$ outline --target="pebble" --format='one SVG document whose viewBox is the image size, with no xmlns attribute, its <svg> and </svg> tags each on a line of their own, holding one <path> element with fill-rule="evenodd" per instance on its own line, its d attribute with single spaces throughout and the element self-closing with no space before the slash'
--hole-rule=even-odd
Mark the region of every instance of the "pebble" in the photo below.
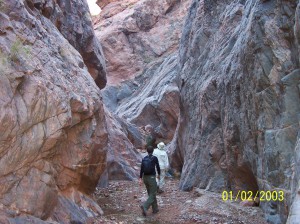
<svg viewBox="0 0 300 224">
<path fill-rule="evenodd" d="M 137 221 L 141 223 L 144 223 L 145 218 L 137 217 L 136 220 Z"/>
</svg>

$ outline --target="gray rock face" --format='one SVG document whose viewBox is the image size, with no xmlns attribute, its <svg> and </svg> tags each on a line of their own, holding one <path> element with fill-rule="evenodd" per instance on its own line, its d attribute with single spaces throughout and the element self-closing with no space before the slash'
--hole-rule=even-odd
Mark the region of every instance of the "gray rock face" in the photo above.
<svg viewBox="0 0 300 224">
<path fill-rule="evenodd" d="M 132 96 L 122 101 L 117 110 L 116 114 L 139 127 L 144 127 L 148 124 L 151 124 L 154 128 L 159 137 L 158 141 L 170 142 L 174 135 L 176 128 L 179 115 L 179 107 L 180 95 L 178 86 L 177 71 L 178 60 L 176 54 L 170 56 L 166 59 L 161 60 L 148 69 L 142 77 L 149 77 L 143 80 L 145 81 L 137 83 L 143 83 Z"/>
<path fill-rule="evenodd" d="M 92 21 L 86 1 L 70 1 L 66 0 L 60 1 L 47 0 L 49 1 L 41 0 L 36 1 L 28 1 L 29 6 L 36 11 L 38 9 L 42 15 L 51 20 L 60 32 L 69 42 L 82 56 L 85 63 L 99 88 L 104 88 L 106 84 L 106 71 L 105 60 L 103 55 L 102 48 L 97 38 L 95 37 L 94 32 L 92 25 Z"/>
<path fill-rule="evenodd" d="M 108 110 L 105 110 L 107 127 L 108 133 L 108 139 L 109 139 L 107 147 L 107 170 L 105 174 L 108 180 L 133 180 L 138 178 L 140 166 L 137 166 L 142 159 L 140 155 L 136 150 L 134 144 L 138 146 L 140 140 L 142 139 L 141 136 L 134 136 L 140 134 L 133 126 L 127 123 L 121 119 L 112 115 Z"/>
<path fill-rule="evenodd" d="M 177 67 L 178 61 L 176 56 L 183 23 L 190 0 L 179 1 L 175 0 L 168 1 L 164 0 L 155 1 L 151 0 L 142 1 L 136 0 L 127 0 L 125 1 L 98 1 L 98 4 L 102 4 L 103 8 L 101 13 L 95 21 L 95 30 L 97 36 L 101 41 L 107 61 L 108 81 L 108 85 L 102 90 L 104 102 L 108 109 L 114 113 L 123 120 L 126 120 L 126 124 L 134 128 L 133 144 L 137 148 L 144 148 L 144 142 L 138 141 L 137 135 L 143 138 L 143 131 L 141 130 L 145 125 L 150 124 L 155 128 L 159 137 L 158 141 L 170 142 L 174 135 L 177 124 L 179 113 L 179 91 L 177 79 Z M 133 134 L 133 131 L 127 132 Z"/>
<path fill-rule="evenodd" d="M 178 84 L 178 73 L 177 71 L 178 59 L 175 53 L 165 59 L 162 59 L 152 63 L 150 67 L 146 69 L 144 74 L 135 78 L 134 80 L 129 80 L 125 82 L 120 86 L 108 86 L 102 91 L 103 95 L 103 101 L 110 111 L 115 111 L 115 116 L 123 128 L 127 137 L 136 148 L 141 149 L 145 147 L 145 132 L 144 127 L 149 124 L 154 128 L 157 135 L 157 143 L 161 141 L 168 143 L 172 140 L 175 132 L 179 115 L 179 108 L 180 96 Z"/>
<path fill-rule="evenodd" d="M 236 192 L 240 190 L 282 190 L 286 193 L 284 202 L 260 203 L 266 214 L 266 219 L 271 223 L 284 223 L 287 219 L 291 204 L 295 198 L 290 220 L 299 220 L 299 197 L 295 195 L 299 186 L 299 149 L 296 145 L 298 139 L 300 103 L 299 105 L 299 7 L 295 1 L 260 1 L 256 0 L 236 1 L 213 1 L 199 0 L 192 3 L 184 28 L 180 46 L 181 103 L 179 124 L 175 138 L 170 146 L 172 152 L 173 164 L 182 170 L 180 188 L 188 190 L 195 186 L 215 191 L 219 191 L 224 188 L 231 189 Z"/>
<path fill-rule="evenodd" d="M 0 197 L 1 223 L 30 223 L 50 223 L 42 220 L 52 220 L 61 223 L 68 223 L 73 220 L 84 222 L 90 217 L 100 216 L 102 212 L 101 208 L 86 195 L 96 186 L 99 178 L 106 168 L 106 149 L 108 138 L 104 110 L 99 89 L 90 75 L 82 57 L 78 52 L 69 42 L 73 42 L 74 46 L 84 55 L 93 52 L 100 52 L 96 44 L 91 44 L 93 39 L 92 34 L 82 28 L 82 41 L 77 44 L 79 31 L 70 27 L 68 34 L 66 24 L 70 18 L 62 13 L 54 1 L 1 1 L 0 16 L 0 112 Z M 73 1 L 59 1 L 67 14 L 77 6 L 77 21 L 82 21 L 81 26 L 87 25 L 88 18 L 82 19 L 87 14 L 80 14 L 80 7 L 87 8 L 85 1 L 81 3 Z M 104 70 L 100 70 L 101 83 L 105 83 Z M 69 43 L 61 33 L 65 29 L 64 35 L 68 36 Z M 102 59 L 96 60 L 95 69 Z M 54 18 L 58 18 L 57 24 L 53 24 Z M 56 27 L 60 28 L 61 32 Z"/>
</svg>

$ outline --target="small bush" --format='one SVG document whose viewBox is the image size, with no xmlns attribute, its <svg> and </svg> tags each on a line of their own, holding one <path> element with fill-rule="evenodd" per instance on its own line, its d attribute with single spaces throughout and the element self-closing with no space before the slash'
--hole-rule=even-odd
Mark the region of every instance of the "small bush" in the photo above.
<svg viewBox="0 0 300 224">
<path fill-rule="evenodd" d="M 1 51 L 1 48 L 0 50 L 0 65 L 4 65 L 3 66 L 7 64 L 8 58 L 8 57 L 5 53 Z"/>
<path fill-rule="evenodd" d="M 7 10 L 7 8 L 4 2 L 4 0 L 0 0 L 0 12 L 6 12 Z"/>
<path fill-rule="evenodd" d="M 0 49 L 0 73 L 1 75 L 5 75 L 7 73 L 9 66 L 9 62 L 8 64 L 9 58 L 9 56 L 4 52 Z"/>
<path fill-rule="evenodd" d="M 29 56 L 30 52 L 30 48 L 25 46 L 24 46 L 23 42 L 19 39 L 17 39 L 12 45 L 10 51 L 10 59 L 14 62 L 19 62 L 21 56 Z"/>
</svg>

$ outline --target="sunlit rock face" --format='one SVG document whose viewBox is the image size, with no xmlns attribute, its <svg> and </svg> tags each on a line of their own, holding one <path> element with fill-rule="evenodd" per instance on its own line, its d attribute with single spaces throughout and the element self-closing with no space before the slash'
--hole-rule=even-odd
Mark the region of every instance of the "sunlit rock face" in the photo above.
<svg viewBox="0 0 300 224">
<path fill-rule="evenodd" d="M 108 1 L 100 1 L 100 6 L 102 10 L 95 22 L 95 32 L 102 44 L 107 63 L 108 81 L 108 85 L 119 85 L 122 81 L 130 79 L 142 74 L 147 65 L 155 59 L 164 57 L 177 50 L 178 44 L 180 38 L 182 26 L 190 0 L 181 1 L 173 0 L 169 1 L 163 0 L 156 1 L 152 0 L 141 1 L 137 0 L 127 0 L 125 1 Z"/>
<path fill-rule="evenodd" d="M 261 206 L 265 212 L 267 220 L 271 223 L 285 223 L 290 212 L 289 224 L 300 220 L 299 205 L 299 148 L 298 139 L 300 103 L 299 94 L 300 73 L 299 68 L 299 6 L 296 1 L 260 1 L 256 0 L 226 1 L 215 1 L 197 0 L 192 3 L 185 23 L 180 45 L 180 89 L 181 101 L 179 126 L 169 149 L 172 153 L 172 165 L 182 171 L 180 187 L 186 190 L 191 189 L 195 186 L 215 191 L 230 189 L 236 192 L 240 190 L 283 190 L 285 194 L 283 202 L 261 202 Z"/>
<path fill-rule="evenodd" d="M 0 14 L 0 112 L 0 219 L 1 223 L 50 223 L 68 223 L 75 221 L 84 223 L 89 219 L 102 215 L 102 209 L 87 196 L 97 184 L 99 178 L 106 168 L 106 151 L 108 136 L 104 111 L 99 88 L 87 70 L 93 68 L 99 71 L 96 78 L 103 87 L 106 81 L 104 67 L 100 46 L 94 37 L 88 12 L 82 13 L 87 7 L 86 3 L 71 1 L 59 1 L 60 5 L 53 1 L 1 1 Z M 86 68 L 85 59 L 89 62 Z"/>
</svg>

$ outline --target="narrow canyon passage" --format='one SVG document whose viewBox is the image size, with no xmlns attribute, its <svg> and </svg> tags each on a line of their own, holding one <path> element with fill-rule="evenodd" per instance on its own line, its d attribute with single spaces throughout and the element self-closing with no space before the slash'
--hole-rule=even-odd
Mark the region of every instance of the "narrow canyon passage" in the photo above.
<svg viewBox="0 0 300 224">
<path fill-rule="evenodd" d="M 147 193 L 144 185 L 140 187 L 137 181 L 110 181 L 108 188 L 100 188 L 95 192 L 94 197 L 99 204 L 103 208 L 104 214 L 97 223 L 120 224 L 139 224 L 143 223 L 148 224 L 191 224 L 195 223 L 206 224 L 250 224 L 254 223 L 261 224 L 267 224 L 264 218 L 263 211 L 258 207 L 249 207 L 239 201 L 231 200 L 223 201 L 221 193 L 214 193 L 196 188 L 189 192 L 179 191 L 179 179 L 168 178 L 166 182 L 166 187 L 165 192 L 157 196 L 159 211 L 157 214 L 153 214 L 151 209 L 148 210 L 146 218 L 142 214 L 139 205 L 147 199 Z"/>
<path fill-rule="evenodd" d="M 139 1 L 130 0 L 126 1 L 99 1 L 103 10 L 99 16 L 93 19 L 95 32 L 102 45 L 107 64 L 108 80 L 107 85 L 102 91 L 106 107 L 117 117 L 133 128 L 142 128 L 148 124 L 153 126 L 161 141 L 167 143 L 167 148 L 173 168 L 182 171 L 181 180 L 173 180 L 168 192 L 175 207 L 164 205 L 169 196 L 159 196 L 163 207 L 162 214 L 143 218 L 138 208 L 141 198 L 132 192 L 128 193 L 125 186 L 129 185 L 136 190 L 136 184 L 127 182 L 114 182 L 107 190 L 112 193 L 112 200 L 103 211 L 109 213 L 105 217 L 113 222 L 160 223 L 269 223 L 280 224 L 286 222 L 291 201 L 290 192 L 292 184 L 294 193 L 298 183 L 294 182 L 295 173 L 292 166 L 298 157 L 294 151 L 298 126 L 295 116 L 300 111 L 297 106 L 291 106 L 291 98 L 299 102 L 299 88 L 285 80 L 298 80 L 298 58 L 293 46 L 297 45 L 291 32 L 294 24 L 286 22 L 285 17 L 294 22 L 296 3 L 278 3 L 251 1 Z M 282 201 L 270 201 L 261 203 L 259 208 L 245 208 L 237 202 L 227 203 L 222 202 L 221 194 L 205 192 L 203 198 L 217 202 L 209 205 L 193 194 L 195 186 L 217 192 L 227 189 L 235 192 L 246 191 L 251 192 L 262 191 L 285 192 L 286 198 Z M 143 132 L 127 130 L 130 141 L 139 151 L 142 147 L 137 132 L 143 139 Z M 133 204 L 138 206 L 131 207 L 133 213 L 124 205 L 118 210 L 114 201 L 122 201 L 122 195 Z M 108 173 L 108 179 L 114 179 L 115 172 Z M 276 97 L 282 98 L 284 106 L 276 101 Z M 180 198 L 180 205 L 176 204 L 176 197 Z M 194 206 L 195 201 L 205 204 Z M 284 51 L 287 57 L 277 52 Z M 100 189 L 99 195 L 105 195 Z M 218 205 L 224 213 L 218 211 Z M 178 189 L 189 190 L 184 192 Z"/>
<path fill-rule="evenodd" d="M 0 224 L 16 224 L 179 223 L 233 224 L 240 223 L 300 224 L 300 49 L 300 0 L 93 0 L 101 9 L 100 14 L 90 15 L 87 0 L 0 0 Z M 143 217 L 139 206 L 147 197 L 145 187 L 140 187 L 137 182 L 142 158 L 145 154 L 145 146 L 155 138 L 154 148 L 162 141 L 165 145 L 174 177 L 167 178 L 167 187 L 165 193 L 157 195 L 160 212 Z M 259 202 L 240 201 L 245 192 L 259 193 Z"/>
</svg>

